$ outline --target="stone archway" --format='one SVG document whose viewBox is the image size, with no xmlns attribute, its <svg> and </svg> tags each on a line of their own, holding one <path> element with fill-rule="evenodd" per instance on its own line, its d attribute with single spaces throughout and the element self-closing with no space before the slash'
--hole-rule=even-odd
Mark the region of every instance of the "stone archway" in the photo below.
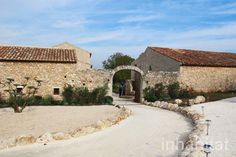
<svg viewBox="0 0 236 157">
<path fill-rule="evenodd" d="M 130 65 L 126 65 L 124 66 L 119 66 L 114 69 L 111 71 L 111 75 L 109 80 L 108 89 L 109 87 L 108 91 L 109 90 L 108 92 L 110 96 L 112 96 L 112 92 L 113 78 L 115 74 L 119 71 L 124 70 L 129 70 L 137 72 L 140 76 L 138 82 L 139 86 L 138 84 L 138 90 L 136 91 L 137 93 L 135 95 L 135 101 L 137 102 L 141 102 L 143 97 L 144 81 L 144 72 L 139 68 L 135 66 Z"/>
</svg>

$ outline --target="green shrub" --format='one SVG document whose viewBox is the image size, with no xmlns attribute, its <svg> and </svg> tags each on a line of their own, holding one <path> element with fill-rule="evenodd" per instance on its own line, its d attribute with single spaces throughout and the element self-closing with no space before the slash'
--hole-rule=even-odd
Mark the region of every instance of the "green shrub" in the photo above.
<svg viewBox="0 0 236 157">
<path fill-rule="evenodd" d="M 76 87 L 78 88 L 67 87 L 63 90 L 66 90 L 63 92 L 64 102 L 69 103 L 67 104 L 82 105 L 99 104 L 112 104 L 113 101 L 114 100 L 106 96 L 107 94 L 107 86 L 102 86 L 104 87 L 98 87 L 91 91 L 89 91 L 87 87 Z"/>
<path fill-rule="evenodd" d="M 6 103 L 5 102 L 2 96 L 2 93 L 0 93 L 0 107 L 4 107 L 2 106 Z"/>
<path fill-rule="evenodd" d="M 167 101 L 171 99 L 171 98 L 168 94 L 167 92 L 162 92 L 164 93 L 160 93 L 158 100 L 163 101 Z"/>
<path fill-rule="evenodd" d="M 156 95 L 158 99 L 159 100 L 163 101 L 171 99 L 170 98 L 170 96 L 168 94 L 167 87 L 169 86 L 165 86 L 161 83 L 157 84 L 155 86 Z"/>
<path fill-rule="evenodd" d="M 74 94 L 73 88 L 70 84 L 69 86 L 64 88 L 64 90 L 62 94 L 64 98 L 64 101 L 68 103 L 68 104 L 72 104 L 73 100 L 73 92 Z"/>
<path fill-rule="evenodd" d="M 91 100 L 92 102 L 97 104 L 101 104 L 105 103 L 105 98 L 107 94 L 107 88 L 105 87 L 98 87 L 94 89 L 91 93 L 91 98 L 92 98 Z"/>
<path fill-rule="evenodd" d="M 180 86 L 178 82 L 175 82 L 175 83 L 168 85 L 167 89 L 168 87 L 168 93 L 170 97 L 170 98 L 174 99 L 179 98 L 180 94 Z"/>
<path fill-rule="evenodd" d="M 89 104 L 90 100 L 90 93 L 87 87 L 78 87 L 80 88 L 76 88 L 73 95 L 73 103 L 79 104 L 82 105 Z"/>
<path fill-rule="evenodd" d="M 158 100 L 158 98 L 156 94 L 157 93 L 155 89 L 156 88 L 147 87 L 149 88 L 144 89 L 144 99 L 150 102 L 154 102 Z"/>
<path fill-rule="evenodd" d="M 54 100 L 52 96 L 47 96 L 43 98 L 42 99 L 39 104 L 40 105 L 46 105 L 44 106 L 53 105 L 54 104 Z"/>
<path fill-rule="evenodd" d="M 113 98 L 110 96 L 105 96 L 105 99 L 104 104 L 107 104 L 112 105 L 113 103 Z"/>
<path fill-rule="evenodd" d="M 179 98 L 185 98 L 189 99 L 193 98 L 198 95 L 198 94 L 191 89 L 181 89 L 179 93 Z"/>
<path fill-rule="evenodd" d="M 154 88 L 155 88 L 157 96 L 158 96 L 162 93 L 165 92 L 165 86 L 161 83 L 157 84 L 156 84 Z"/>
<path fill-rule="evenodd" d="M 156 83 L 155 87 L 148 87 L 145 89 L 144 90 L 144 99 L 150 102 L 154 102 L 158 100 L 161 101 L 166 101 L 171 99 L 171 97 L 169 93 L 169 86 L 166 86 L 161 83 L 157 84 Z"/>
</svg>

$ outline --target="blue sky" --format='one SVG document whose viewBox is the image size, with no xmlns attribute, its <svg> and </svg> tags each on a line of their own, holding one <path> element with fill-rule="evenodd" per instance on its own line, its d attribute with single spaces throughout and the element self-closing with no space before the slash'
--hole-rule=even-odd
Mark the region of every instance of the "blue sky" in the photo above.
<svg viewBox="0 0 236 157">
<path fill-rule="evenodd" d="M 6 44 L 29 45 L 49 47 L 65 41 L 70 42 L 78 46 L 86 49 L 93 53 L 92 63 L 97 68 L 101 68 L 101 62 L 110 55 L 116 52 L 122 52 L 136 58 L 148 46 L 156 46 L 180 48 L 200 49 L 207 50 L 236 52 L 236 0 L 118 0 L 38 0 L 0 0 L 0 44 Z"/>
</svg>

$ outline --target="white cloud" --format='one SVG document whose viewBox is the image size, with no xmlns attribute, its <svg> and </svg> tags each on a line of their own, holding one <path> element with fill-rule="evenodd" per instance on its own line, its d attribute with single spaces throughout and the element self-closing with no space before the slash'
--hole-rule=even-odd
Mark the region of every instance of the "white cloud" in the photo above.
<svg viewBox="0 0 236 157">
<path fill-rule="evenodd" d="M 213 14 L 224 15 L 228 15 L 226 14 L 231 15 L 236 14 L 236 10 L 234 9 L 230 10 L 225 10 L 217 11 L 213 12 Z"/>
<path fill-rule="evenodd" d="M 226 15 L 230 14 L 234 15 L 232 14 L 236 14 L 236 2 L 231 2 L 233 3 L 227 3 L 221 6 L 216 7 L 212 9 L 211 9 L 213 14 L 219 15 L 223 15 L 226 14 Z"/>
<path fill-rule="evenodd" d="M 27 32 L 27 30 L 23 30 L 19 29 L 20 28 L 16 26 L 6 25 L 2 24 L 4 25 L 0 25 L 0 38 L 3 42 L 3 40 L 16 39 L 16 38 L 21 36 L 22 35 Z"/>
<path fill-rule="evenodd" d="M 32 0 L 10 0 L 12 1 L 6 0 L 2 0 L 0 8 L 14 9 L 18 8 L 19 9 L 23 8 L 22 9 L 28 8 L 29 9 L 44 9 L 54 7 L 65 6 L 69 4 L 75 0 L 36 0 L 38 1 Z"/>
<path fill-rule="evenodd" d="M 161 18 L 161 16 L 157 15 L 145 15 L 147 16 L 143 15 L 139 15 L 137 16 L 129 16 L 125 17 L 118 22 L 122 23 L 126 23 L 137 22 L 142 22 L 154 20 Z"/>
<path fill-rule="evenodd" d="M 174 32 L 170 33 L 173 35 L 167 37 L 167 38 L 176 39 L 183 39 L 202 38 L 221 37 L 232 36 L 236 36 L 236 22 L 229 22 L 231 23 L 226 23 L 222 25 L 212 27 L 196 29 L 188 31 L 180 32 Z"/>
<path fill-rule="evenodd" d="M 115 40 L 122 37 L 124 34 L 125 33 L 121 30 L 117 30 L 113 31 L 109 31 L 94 33 L 91 32 L 91 34 L 87 34 L 87 37 L 81 37 L 81 38 L 77 40 L 79 44 L 80 43 L 84 43 L 99 42 L 104 41 Z"/>
<path fill-rule="evenodd" d="M 74 20 L 60 20 L 56 21 L 53 25 L 53 27 L 58 28 L 78 28 L 78 27 L 80 28 L 84 26 L 84 25 L 93 22 L 85 19 L 76 19 Z"/>
<path fill-rule="evenodd" d="M 227 23 L 223 25 L 219 26 L 215 26 L 210 28 L 205 28 L 197 29 L 189 31 L 177 31 L 179 32 L 170 31 L 163 36 L 163 34 L 161 39 L 158 39 L 158 41 L 154 41 L 151 45 L 158 46 L 170 47 L 183 48 L 202 49 L 202 50 L 223 51 L 236 50 L 236 22 L 232 22 L 234 23 Z"/>
</svg>

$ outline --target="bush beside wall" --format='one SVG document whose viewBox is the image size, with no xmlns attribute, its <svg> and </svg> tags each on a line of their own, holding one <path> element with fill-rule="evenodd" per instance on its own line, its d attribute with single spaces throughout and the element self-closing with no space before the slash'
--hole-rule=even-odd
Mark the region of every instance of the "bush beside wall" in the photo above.
<svg viewBox="0 0 236 157">
<path fill-rule="evenodd" d="M 161 83 L 155 85 L 155 87 L 148 87 L 145 89 L 144 90 L 144 99 L 150 102 L 161 101 L 166 101 L 176 99 L 188 99 L 196 97 L 200 93 L 197 93 L 190 89 L 181 89 L 180 86 L 178 82 L 174 82 L 174 83 L 168 85 L 164 85 Z"/>
</svg>

